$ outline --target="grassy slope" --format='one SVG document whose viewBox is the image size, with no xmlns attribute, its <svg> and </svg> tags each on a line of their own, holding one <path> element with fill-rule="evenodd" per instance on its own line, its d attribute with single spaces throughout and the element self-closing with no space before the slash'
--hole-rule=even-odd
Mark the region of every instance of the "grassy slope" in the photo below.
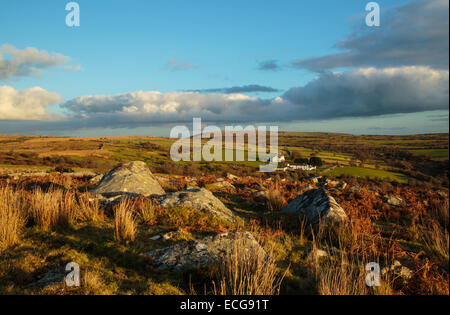
<svg viewBox="0 0 450 315">
<path fill-rule="evenodd" d="M 407 177 L 399 173 L 385 171 L 383 170 L 378 170 L 365 168 L 355 167 L 341 167 L 343 168 L 338 168 L 325 172 L 325 174 L 332 176 L 338 177 L 342 175 L 347 175 L 359 177 L 378 178 L 382 179 L 386 179 L 389 181 L 396 181 L 400 183 L 407 183 Z"/>
<path fill-rule="evenodd" d="M 100 172 L 104 172 L 120 162 L 136 160 L 143 160 L 153 167 L 163 166 L 170 162 L 169 151 L 174 140 L 165 138 L 135 137 L 89 138 L 62 138 L 29 136 L 0 136 L 0 164 L 9 165 L 13 160 L 16 165 L 27 165 L 42 166 L 42 158 L 56 155 L 66 157 L 70 160 L 71 167 L 80 169 L 92 168 Z M 315 147 L 332 144 L 336 146 L 386 148 L 393 147 L 406 150 L 419 155 L 425 155 L 440 161 L 448 159 L 448 134 L 434 135 L 400 136 L 357 136 L 341 134 L 307 133 L 280 133 L 279 143 L 283 152 L 295 152 L 304 157 L 315 155 L 323 159 L 325 163 L 343 167 L 334 170 L 328 174 L 332 175 L 347 174 L 362 177 L 371 176 L 405 181 L 405 177 L 396 173 L 401 173 L 401 169 L 391 172 L 392 167 L 381 161 L 368 161 L 357 168 L 352 167 L 352 154 L 327 150 L 316 150 Z M 239 164 L 256 169 L 260 163 L 250 162 L 237 162 L 232 164 Z M 28 154 L 35 153 L 39 154 L 39 158 L 18 157 L 16 153 L 23 153 Z M 209 164 L 216 168 L 227 168 L 227 163 L 214 162 Z M 98 150 L 101 143 L 105 144 L 103 150 Z M 92 161 L 91 165 L 85 165 L 87 161 Z M 9 153 L 12 155 L 8 158 L 4 156 Z M 202 164 L 195 161 L 195 165 Z M 244 155 L 247 159 L 247 151 Z"/>
</svg>

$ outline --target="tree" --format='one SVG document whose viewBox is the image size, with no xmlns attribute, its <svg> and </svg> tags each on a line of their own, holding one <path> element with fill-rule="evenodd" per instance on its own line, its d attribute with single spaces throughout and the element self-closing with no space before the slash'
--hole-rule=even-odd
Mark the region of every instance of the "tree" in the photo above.
<svg viewBox="0 0 450 315">
<path fill-rule="evenodd" d="M 309 163 L 310 165 L 319 167 L 323 165 L 323 163 L 321 159 L 322 158 L 316 157 L 311 157 L 309 161 Z"/>
<path fill-rule="evenodd" d="M 306 158 L 298 158 L 296 159 L 295 159 L 294 163 L 296 164 L 300 164 L 304 165 L 309 164 L 309 160 Z"/>
</svg>

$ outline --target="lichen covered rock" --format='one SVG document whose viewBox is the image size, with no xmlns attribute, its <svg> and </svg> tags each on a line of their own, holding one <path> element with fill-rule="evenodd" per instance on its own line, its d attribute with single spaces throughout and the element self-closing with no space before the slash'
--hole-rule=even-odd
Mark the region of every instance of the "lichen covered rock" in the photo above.
<svg viewBox="0 0 450 315">
<path fill-rule="evenodd" d="M 142 255 L 151 260 L 158 270 L 173 270 L 178 271 L 195 268 L 202 266 L 216 264 L 220 263 L 226 255 L 231 253 L 238 248 L 239 253 L 246 252 L 255 255 L 260 254 L 269 259 L 264 250 L 253 236 L 248 232 L 231 232 L 219 235 L 207 237 L 203 239 L 184 242 L 166 248 L 155 250 Z"/>
<path fill-rule="evenodd" d="M 217 198 L 209 191 L 206 189 L 191 189 L 185 191 L 168 194 L 159 197 L 160 205 L 165 208 L 183 207 L 190 208 L 210 214 L 231 222 L 234 221 L 234 213 L 229 209 Z"/>
<path fill-rule="evenodd" d="M 126 194 L 142 195 L 147 196 L 164 194 L 165 192 L 151 172 L 147 165 L 143 162 L 131 162 L 129 163 L 123 164 L 115 168 L 105 175 L 97 186 L 91 192 L 95 194 L 99 194 L 106 195 L 110 197 L 115 195 Z"/>
<path fill-rule="evenodd" d="M 283 213 L 297 214 L 302 217 L 306 218 L 309 223 L 316 224 L 320 221 L 328 223 L 343 223 L 347 221 L 348 217 L 343 209 L 329 193 L 322 189 L 314 189 L 306 192 L 294 199 L 289 205 L 282 209 Z"/>
</svg>

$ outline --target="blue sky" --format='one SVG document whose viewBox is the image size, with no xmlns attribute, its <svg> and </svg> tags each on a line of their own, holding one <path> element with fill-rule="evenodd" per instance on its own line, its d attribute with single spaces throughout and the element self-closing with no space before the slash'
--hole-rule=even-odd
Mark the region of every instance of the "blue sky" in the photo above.
<svg viewBox="0 0 450 315">
<path fill-rule="evenodd" d="M 70 28 L 65 25 L 65 1 L 0 1 L 0 46 L 7 44 L 20 51 L 30 47 L 46 51 L 50 54 L 57 53 L 71 58 L 54 66 L 42 67 L 39 74 L 0 76 L 0 85 L 11 87 L 17 92 L 36 87 L 59 95 L 61 99 L 44 104 L 46 112 L 71 116 L 55 120 L 68 119 L 66 130 L 61 122 L 57 131 L 45 131 L 50 119 L 42 119 L 36 132 L 64 134 L 73 132 L 73 118 L 82 114 L 91 118 L 99 113 L 90 111 L 78 98 L 82 96 L 105 96 L 124 95 L 136 91 L 156 91 L 167 93 L 191 91 L 210 94 L 204 90 L 251 86 L 270 87 L 274 92 L 241 92 L 249 97 L 258 99 L 262 105 L 256 105 L 251 98 L 252 106 L 262 106 L 280 96 L 290 102 L 282 108 L 288 108 L 300 98 L 306 114 L 287 119 L 288 113 L 274 119 L 290 130 L 314 129 L 314 123 L 336 131 L 358 133 L 397 133 L 448 132 L 448 121 L 441 120 L 428 121 L 428 114 L 420 116 L 416 113 L 431 112 L 433 117 L 448 117 L 448 107 L 442 106 L 442 100 L 448 99 L 448 90 L 438 89 L 445 95 L 430 106 L 431 111 L 415 106 L 413 110 L 401 105 L 397 111 L 386 110 L 386 106 L 378 105 L 381 111 L 372 113 L 366 110 L 352 114 L 352 108 L 346 110 L 346 114 L 336 120 L 332 114 L 340 110 L 311 112 L 318 97 L 305 98 L 313 88 L 296 91 L 292 88 L 309 86 L 326 71 L 341 71 L 345 73 L 373 66 L 369 64 L 337 65 L 327 69 L 313 69 L 305 59 L 338 54 L 340 49 L 334 45 L 353 34 L 365 31 L 365 7 L 368 1 L 353 0 L 295 1 L 265 1 L 243 0 L 214 1 L 192 0 L 188 1 L 108 0 L 79 0 L 81 15 L 81 27 Z M 448 81 L 448 65 L 438 65 L 419 56 L 414 60 L 392 65 L 385 60 L 372 64 L 378 71 L 390 67 L 405 67 L 418 66 L 444 72 L 442 77 Z M 16 132 L 23 127 L 24 131 L 33 132 L 32 126 L 36 126 L 36 119 L 26 117 L 22 119 L 5 114 L 3 120 L 0 112 L 0 133 Z M 382 11 L 381 20 L 383 29 L 384 15 L 391 16 L 395 9 L 415 1 L 378 1 Z M 144 123 L 153 124 L 157 121 L 151 117 L 146 121 L 139 121 L 139 126 L 132 125 L 136 120 L 117 119 L 123 128 L 140 133 L 146 133 Z M 373 121 L 374 117 L 383 117 L 388 126 L 372 123 L 371 130 L 364 131 L 366 115 Z M 133 98 L 122 104 L 129 110 L 148 104 Z M 95 118 L 94 122 L 111 116 L 113 124 L 118 113 L 102 109 L 104 116 Z M 89 135 L 93 123 L 86 123 L 84 130 L 78 130 L 79 134 Z M 261 70 L 261 64 L 276 64 L 276 70 Z M 115 129 L 115 125 L 102 125 L 106 134 Z M 254 119 L 266 121 L 270 113 L 263 113 Z M 448 55 L 448 46 L 434 48 Z M 349 118 L 360 128 L 360 132 L 348 124 Z M 64 66 L 81 67 L 76 71 L 68 71 Z M 170 99 L 181 106 L 187 106 L 178 99 Z M 221 101 L 220 106 L 227 106 L 228 99 Z M 407 76 L 420 75 L 420 71 L 415 71 Z M 12 57 L 4 52 L 4 61 Z M 207 100 L 208 104 L 216 102 L 212 98 Z M 287 92 L 294 97 L 283 97 Z M 229 121 L 235 121 L 236 117 L 230 116 Z M 245 122 L 249 115 L 242 115 Z M 30 126 L 29 119 L 35 120 Z M 156 106 L 168 106 L 160 103 Z"/>
</svg>

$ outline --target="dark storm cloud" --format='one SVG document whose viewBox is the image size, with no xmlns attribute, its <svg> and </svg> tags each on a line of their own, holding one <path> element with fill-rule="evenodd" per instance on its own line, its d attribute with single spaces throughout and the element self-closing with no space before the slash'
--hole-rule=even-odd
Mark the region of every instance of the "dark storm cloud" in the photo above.
<svg viewBox="0 0 450 315">
<path fill-rule="evenodd" d="M 305 119 L 323 119 L 341 117 L 366 117 L 392 114 L 422 112 L 432 110 L 449 110 L 449 72 L 444 70 L 434 70 L 427 67 L 403 67 L 397 68 L 376 69 L 372 68 L 362 69 L 341 73 L 325 73 L 303 87 L 294 87 L 287 91 L 282 98 L 286 101 L 298 105 L 300 110 L 295 117 Z"/>
<path fill-rule="evenodd" d="M 414 65 L 428 66 L 439 69 L 448 69 L 449 65 L 449 0 L 420 0 L 381 12 L 381 27 L 368 28 L 365 24 L 357 31 L 333 46 L 342 52 L 321 57 L 315 57 L 304 59 L 299 59 L 292 62 L 292 66 L 318 72 L 330 69 L 349 67 L 393 67 Z"/>
</svg>

